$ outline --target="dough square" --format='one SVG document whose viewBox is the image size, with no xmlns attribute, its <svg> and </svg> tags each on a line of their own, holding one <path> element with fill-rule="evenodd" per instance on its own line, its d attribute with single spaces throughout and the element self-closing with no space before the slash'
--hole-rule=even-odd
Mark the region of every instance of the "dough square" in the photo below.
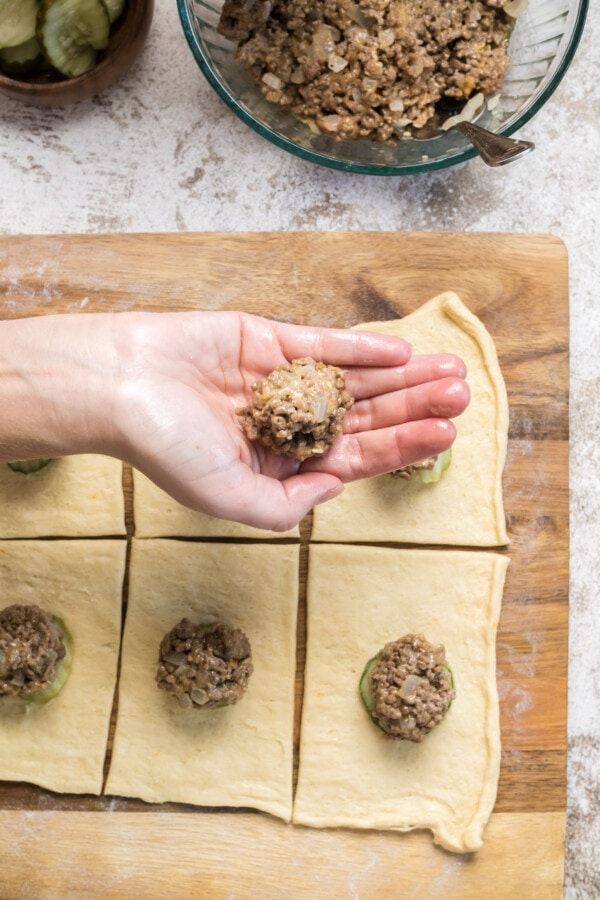
<svg viewBox="0 0 600 900">
<path fill-rule="evenodd" d="M 213 517 L 209 515 L 191 510 L 180 504 L 139 471 L 134 470 L 134 510 L 135 532 L 137 538 L 172 537 L 254 538 L 259 539 L 299 537 L 300 531 L 298 525 L 288 532 L 273 532 L 234 522 Z"/>
<path fill-rule="evenodd" d="M 21 538 L 55 536 L 68 537 L 125 535 L 124 504 L 122 488 L 122 463 L 114 458 L 97 455 L 76 455 L 54 460 L 38 472 L 27 474 L 12 471 L 6 463 L 0 463 L 0 538 Z"/>
<path fill-rule="evenodd" d="M 495 802 L 500 761 L 499 705 L 495 677 L 495 637 L 508 558 L 499 554 L 478 551 L 397 549 L 314 544 L 310 549 L 308 591 L 308 641 L 300 751 L 300 767 L 293 822 L 310 826 L 390 829 L 404 831 L 423 827 L 432 830 L 435 842 L 452 851 L 467 852 L 481 847 L 483 830 Z M 432 643 L 444 643 L 458 693 L 443 722 L 419 744 L 392 740 L 373 724 L 359 697 L 358 684 L 365 665 L 387 642 L 412 632 L 423 633 Z"/>
<path fill-rule="evenodd" d="M 474 546 L 499 546 L 508 544 L 502 496 L 502 475 L 506 454 L 508 430 L 508 400 L 493 341 L 479 319 L 471 313 L 456 294 L 446 293 L 434 298 L 403 319 L 362 324 L 359 329 L 400 336 L 412 343 L 414 354 L 455 353 L 465 361 L 472 399 L 466 411 L 455 420 L 457 435 L 452 451 L 452 463 L 439 482 L 425 485 L 417 478 L 407 480 L 385 475 L 348 484 L 340 496 L 314 509 L 312 540 L 339 542 L 388 542 Z"/>
<path fill-rule="evenodd" d="M 129 598 L 122 655 L 117 728 L 106 793 L 137 797 L 149 802 L 173 801 L 208 806 L 253 807 L 290 821 L 292 793 L 294 686 L 299 550 L 298 545 L 198 543 L 156 539 L 133 542 Z M 236 705 L 207 711 L 182 709 L 171 695 L 157 689 L 155 678 L 160 640 L 184 616 L 196 622 L 218 620 L 242 629 L 250 639 L 254 669 L 245 694 Z"/>
<path fill-rule="evenodd" d="M 127 542 L 120 540 L 35 541 L 37 540 L 0 542 L 0 604 L 2 608 L 14 604 L 36 604 L 63 619 L 73 638 L 73 664 L 69 678 L 58 696 L 46 704 L 26 703 L 7 699 L 0 701 L 0 779 L 31 782 L 57 792 L 100 794 L 111 712 L 116 682 L 120 635 L 122 586 Z"/>
</svg>

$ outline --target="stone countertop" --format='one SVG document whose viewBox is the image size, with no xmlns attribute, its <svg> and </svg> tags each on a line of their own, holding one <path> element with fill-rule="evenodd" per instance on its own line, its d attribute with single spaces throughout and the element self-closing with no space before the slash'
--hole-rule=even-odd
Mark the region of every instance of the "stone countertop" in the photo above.
<svg viewBox="0 0 600 900">
<path fill-rule="evenodd" d="M 183 38 L 174 1 L 158 0 L 152 33 L 143 57 L 119 85 L 99 97 L 69 109 L 46 111 L 20 106 L 0 97 L 0 233 L 207 230 L 379 230 L 530 231 L 558 234 L 568 245 L 571 270 L 571 314 L 572 542 L 569 728 L 569 820 L 566 887 L 567 897 L 600 897 L 600 630 L 596 609 L 600 571 L 600 493 L 594 489 L 600 469 L 600 308 L 597 285 L 600 274 L 600 136 L 597 86 L 600 81 L 600 4 L 592 4 L 584 37 L 575 62 L 554 97 L 525 130 L 538 146 L 536 152 L 515 166 L 491 171 L 478 161 L 427 176 L 382 178 L 347 175 L 311 166 L 276 149 L 253 133 L 227 110 L 200 75 Z"/>
</svg>

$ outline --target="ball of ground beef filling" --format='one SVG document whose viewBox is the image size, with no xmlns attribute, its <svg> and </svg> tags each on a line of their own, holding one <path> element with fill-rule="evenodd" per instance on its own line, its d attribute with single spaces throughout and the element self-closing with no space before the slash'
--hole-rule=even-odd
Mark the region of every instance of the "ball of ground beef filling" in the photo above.
<svg viewBox="0 0 600 900">
<path fill-rule="evenodd" d="M 161 641 L 156 679 L 159 688 L 174 695 L 182 707 L 203 709 L 236 704 L 244 693 L 253 670 L 250 644 L 247 637 L 241 630 L 220 624 L 205 625 L 195 624 L 184 617 Z"/>
<path fill-rule="evenodd" d="M 303 460 L 324 454 L 337 436 L 341 433 L 343 417 L 354 401 L 345 388 L 344 374 L 340 369 L 305 357 L 278 367 L 265 379 L 254 384 L 252 403 L 238 413 L 244 432 L 250 440 L 258 442 L 276 453 Z"/>
<path fill-rule="evenodd" d="M 64 657 L 66 652 L 63 632 L 51 615 L 36 605 L 12 605 L 0 611 L 0 697 L 26 697 L 47 689 L 55 680 L 57 673 L 57 666 Z"/>
<path fill-rule="evenodd" d="M 441 722 L 455 696 L 451 672 L 447 666 L 444 645 L 431 645 L 422 634 L 408 634 L 386 645 L 379 655 L 378 662 L 370 674 L 370 686 L 373 702 L 373 715 L 383 730 L 395 738 L 419 742 Z"/>
</svg>

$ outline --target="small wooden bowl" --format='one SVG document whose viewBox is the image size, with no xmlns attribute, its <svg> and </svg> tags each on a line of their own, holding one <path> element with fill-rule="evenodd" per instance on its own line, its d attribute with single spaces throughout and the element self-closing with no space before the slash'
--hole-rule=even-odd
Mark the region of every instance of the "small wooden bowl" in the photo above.
<svg viewBox="0 0 600 900">
<path fill-rule="evenodd" d="M 82 75 L 68 79 L 57 76 L 56 80 L 45 80 L 38 76 L 29 79 L 12 77 L 0 73 L 0 93 L 12 98 L 29 104 L 47 107 L 62 106 L 86 99 L 102 91 L 119 79 L 138 56 L 144 46 L 150 26 L 154 9 L 154 0 L 127 0 L 125 9 L 121 17 L 112 28 L 108 46 L 105 50 L 98 54 L 98 61 L 92 70 Z"/>
</svg>

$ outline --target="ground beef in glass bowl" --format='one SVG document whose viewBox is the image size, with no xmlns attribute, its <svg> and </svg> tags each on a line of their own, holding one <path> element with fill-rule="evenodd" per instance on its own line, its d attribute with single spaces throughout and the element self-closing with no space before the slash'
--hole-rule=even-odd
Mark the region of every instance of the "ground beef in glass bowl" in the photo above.
<svg viewBox="0 0 600 900">
<path fill-rule="evenodd" d="M 428 135 L 427 128 L 435 89 L 423 90 L 427 50 L 416 43 L 414 59 L 399 59 L 405 70 L 399 83 L 397 72 L 381 71 L 379 65 L 389 54 L 385 44 L 394 38 L 386 20 L 388 8 L 399 0 L 372 0 L 371 4 L 348 3 L 360 21 L 353 24 L 360 32 L 363 16 L 367 28 L 384 48 L 373 56 L 372 73 L 362 72 L 370 64 L 366 57 L 355 62 L 362 79 L 361 87 L 350 83 L 348 54 L 342 30 L 330 20 L 339 15 L 339 2 L 312 3 L 312 13 L 304 8 L 302 0 L 287 0 L 285 17 L 275 0 L 249 0 L 243 9 L 227 10 L 221 30 L 230 33 L 230 39 L 218 31 L 225 0 L 177 0 L 184 32 L 200 69 L 221 98 L 248 125 L 277 146 L 314 163 L 356 173 L 391 175 L 412 174 L 458 164 L 476 155 L 464 135 L 457 131 Z M 475 89 L 487 94 L 486 103 L 475 120 L 484 127 L 507 135 L 515 132 L 544 105 L 562 79 L 572 59 L 583 28 L 589 0 L 547 0 L 542 4 L 530 0 L 526 9 L 517 16 L 508 44 L 508 60 L 502 79 L 498 78 L 502 45 L 493 44 L 496 57 L 478 69 L 477 37 L 466 35 L 463 59 L 448 60 L 439 76 L 448 95 L 438 111 L 440 120 L 456 111 L 456 104 L 473 98 Z M 306 65 L 274 73 L 285 54 L 289 67 L 295 59 L 285 34 L 291 29 L 313 41 L 315 28 L 308 20 L 315 14 L 330 31 L 320 30 L 317 45 L 327 52 L 326 69 L 315 75 Z M 349 106 L 363 103 L 370 91 L 375 91 L 387 105 L 374 107 L 380 119 L 358 121 Z M 497 10 L 509 0 L 464 0 L 465 5 L 485 10 L 486 23 L 495 22 Z M 272 27 L 266 47 L 247 46 L 252 34 L 260 36 L 265 21 L 286 18 L 285 28 Z M 341 116 L 336 110 L 328 111 L 327 101 L 348 100 L 348 113 L 343 123 L 327 116 Z M 332 74 L 340 79 L 339 90 L 319 92 L 312 80 L 321 77 L 326 83 Z M 390 141 L 391 119 L 409 119 L 404 133 Z M 276 102 L 288 91 L 293 103 Z M 300 77 L 305 95 L 298 100 Z M 421 92 L 416 103 L 410 89 Z M 408 104 L 412 115 L 404 113 Z"/>
</svg>

